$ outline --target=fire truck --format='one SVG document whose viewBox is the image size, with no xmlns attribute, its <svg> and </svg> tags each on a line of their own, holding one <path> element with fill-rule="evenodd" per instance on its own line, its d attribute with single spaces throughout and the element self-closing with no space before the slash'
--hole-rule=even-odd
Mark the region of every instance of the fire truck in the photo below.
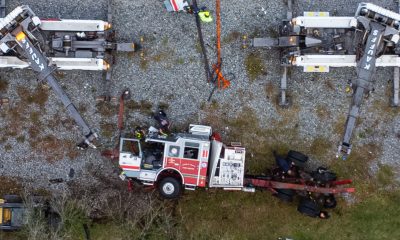
<svg viewBox="0 0 400 240">
<path fill-rule="evenodd" d="M 128 178 L 137 180 L 146 185 L 153 185 L 157 183 L 161 196 L 168 198 L 174 198 L 180 195 L 182 188 L 193 190 L 197 187 L 214 187 L 235 190 L 242 190 L 244 181 L 245 149 L 238 144 L 233 144 L 229 146 L 223 145 L 216 137 L 212 136 L 212 127 L 190 124 L 188 133 L 171 134 L 167 136 L 151 133 L 142 143 L 139 139 L 125 138 L 120 138 L 120 147 L 119 162 L 120 166 L 123 170 L 123 176 Z"/>
<path fill-rule="evenodd" d="M 127 138 L 121 136 L 118 151 L 119 165 L 122 170 L 121 179 L 140 183 L 144 185 L 157 187 L 162 197 L 169 199 L 179 197 L 184 189 L 191 190 L 198 188 L 218 188 L 226 190 L 239 190 L 249 192 L 254 192 L 256 188 L 268 189 L 281 199 L 287 201 L 291 201 L 296 193 L 314 193 L 329 196 L 338 193 L 347 193 L 354 192 L 354 188 L 345 188 L 340 186 L 351 183 L 351 180 L 345 180 L 337 181 L 335 174 L 323 168 L 319 168 L 307 177 L 283 173 L 279 170 L 272 174 L 260 176 L 245 175 L 245 163 L 246 149 L 237 142 L 230 143 L 229 145 L 223 144 L 219 135 L 213 132 L 211 127 L 207 126 L 191 124 L 187 132 L 166 135 L 160 134 L 156 129 L 151 127 L 145 139 Z M 285 160 L 294 169 L 303 169 L 308 157 L 301 153 L 290 150 Z"/>
</svg>

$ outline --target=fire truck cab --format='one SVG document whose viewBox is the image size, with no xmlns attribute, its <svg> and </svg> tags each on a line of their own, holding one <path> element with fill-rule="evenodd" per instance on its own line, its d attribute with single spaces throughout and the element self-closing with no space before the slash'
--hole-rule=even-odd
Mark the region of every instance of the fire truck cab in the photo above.
<svg viewBox="0 0 400 240">
<path fill-rule="evenodd" d="M 183 188 L 193 190 L 197 187 L 215 187 L 233 190 L 242 190 L 244 177 L 245 153 L 245 149 L 238 144 L 232 144 L 232 146 L 228 146 L 215 139 L 211 139 L 212 131 L 211 127 L 207 126 L 190 124 L 188 133 L 184 133 L 172 134 L 168 136 L 161 136 L 158 134 L 149 134 L 143 142 L 138 139 L 126 138 L 120 138 L 120 145 L 119 164 L 123 171 L 120 177 L 139 181 L 145 185 L 157 185 L 161 195 L 166 198 L 175 198 L 179 196 Z"/>
</svg>

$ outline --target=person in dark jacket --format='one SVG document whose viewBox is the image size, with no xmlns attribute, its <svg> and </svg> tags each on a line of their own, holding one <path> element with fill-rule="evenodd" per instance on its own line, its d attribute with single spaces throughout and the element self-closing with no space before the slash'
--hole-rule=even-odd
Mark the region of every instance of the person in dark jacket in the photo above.
<svg viewBox="0 0 400 240">
<path fill-rule="evenodd" d="M 169 120 L 165 112 L 161 109 L 154 115 L 154 119 L 158 122 L 159 126 L 159 131 L 161 135 L 163 135 L 167 136 L 169 132 L 170 126 L 171 125 Z"/>
<path fill-rule="evenodd" d="M 329 212 L 323 211 L 321 210 L 321 206 L 314 200 L 309 197 L 306 197 L 301 200 L 297 209 L 299 212 L 310 217 L 316 218 L 317 217 L 321 218 L 322 219 L 327 219 L 331 216 L 327 213 Z"/>
</svg>

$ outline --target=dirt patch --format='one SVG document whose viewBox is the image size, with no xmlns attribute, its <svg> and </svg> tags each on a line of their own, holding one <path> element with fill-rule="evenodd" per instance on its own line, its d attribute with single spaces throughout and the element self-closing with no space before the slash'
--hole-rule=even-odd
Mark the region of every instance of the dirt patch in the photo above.
<svg viewBox="0 0 400 240">
<path fill-rule="evenodd" d="M 340 116 L 334 125 L 333 129 L 334 133 L 339 134 L 344 134 L 346 120 L 346 116 L 341 116 L 341 118 Z"/>
<path fill-rule="evenodd" d="M 0 80 L 0 92 L 6 92 L 8 89 L 9 84 L 8 81 L 1 79 Z"/>
<path fill-rule="evenodd" d="M 16 178 L 15 178 L 0 176 L 0 198 L 2 197 L 6 194 L 20 194 L 22 191 L 22 186 L 20 183 L 20 179 Z"/>
<path fill-rule="evenodd" d="M 117 114 L 118 110 L 116 106 L 111 103 L 107 102 L 100 102 L 96 104 L 96 106 L 97 112 L 101 115 L 105 117 L 111 117 Z"/>
<path fill-rule="evenodd" d="M 66 157 L 70 158 L 71 160 L 76 158 L 79 154 L 78 150 L 77 150 L 75 142 L 68 140 L 63 140 L 51 135 L 47 135 L 43 137 L 38 137 L 31 139 L 29 139 L 29 143 L 32 149 L 37 155 L 42 157 L 51 163 L 62 159 Z"/>
<path fill-rule="evenodd" d="M 101 132 L 101 136 L 108 139 L 112 137 L 116 131 L 116 125 L 111 123 L 101 122 L 100 125 Z"/>
<path fill-rule="evenodd" d="M 265 86 L 265 92 L 268 99 L 269 99 L 273 98 L 276 93 L 276 90 L 273 83 L 272 82 L 268 82 Z"/>
<path fill-rule="evenodd" d="M 242 34 L 240 32 L 236 31 L 231 31 L 233 32 L 230 32 L 227 36 L 223 37 L 222 42 L 222 44 L 229 44 L 234 42 L 238 40 Z"/>
<path fill-rule="evenodd" d="M 318 105 L 316 109 L 316 113 L 318 117 L 322 120 L 325 120 L 329 119 L 331 114 L 327 107 L 324 105 Z"/>
<path fill-rule="evenodd" d="M 153 114 L 152 109 L 153 106 L 151 102 L 144 100 L 139 101 L 141 102 L 137 102 L 133 100 L 130 100 L 126 102 L 125 106 L 127 110 L 132 111 L 138 111 L 146 115 L 151 115 Z"/>
<path fill-rule="evenodd" d="M 260 53 L 256 52 L 255 52 L 247 55 L 245 59 L 245 65 L 248 76 L 251 81 L 253 81 L 262 75 L 266 75 L 267 73 L 266 67 L 264 62 L 262 58 Z"/>
<path fill-rule="evenodd" d="M 36 104 L 43 108 L 48 99 L 49 93 L 48 88 L 43 85 L 39 85 L 34 89 L 36 90 L 32 91 L 25 87 L 21 86 L 17 87 L 17 92 L 20 98 L 21 98 L 21 102 L 28 105 L 32 104 Z"/>
</svg>

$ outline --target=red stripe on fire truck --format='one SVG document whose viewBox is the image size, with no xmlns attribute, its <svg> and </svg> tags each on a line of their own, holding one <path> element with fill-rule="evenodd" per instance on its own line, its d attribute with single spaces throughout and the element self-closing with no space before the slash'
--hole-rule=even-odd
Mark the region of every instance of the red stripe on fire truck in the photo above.
<svg viewBox="0 0 400 240">
<path fill-rule="evenodd" d="M 171 0 L 172 5 L 174 9 L 174 11 L 178 11 L 179 9 L 177 4 L 175 0 Z"/>
</svg>

